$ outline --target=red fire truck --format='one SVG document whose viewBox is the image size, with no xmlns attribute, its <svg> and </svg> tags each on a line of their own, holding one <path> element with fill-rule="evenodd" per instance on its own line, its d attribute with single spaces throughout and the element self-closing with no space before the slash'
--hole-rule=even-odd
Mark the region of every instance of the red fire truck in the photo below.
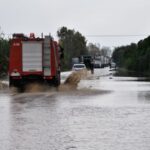
<svg viewBox="0 0 150 150">
<path fill-rule="evenodd" d="M 13 36 L 11 40 L 10 41 L 10 47 L 9 68 L 9 74 L 10 86 L 22 87 L 22 86 L 28 84 L 26 83 L 31 83 L 36 81 L 38 82 L 42 82 L 47 83 L 51 85 L 58 86 L 60 83 L 60 48 L 57 42 L 53 40 L 52 36 L 47 36 L 39 38 L 40 37 L 35 37 L 33 33 L 31 33 L 29 37 L 28 37 L 23 34 L 13 34 Z"/>
</svg>

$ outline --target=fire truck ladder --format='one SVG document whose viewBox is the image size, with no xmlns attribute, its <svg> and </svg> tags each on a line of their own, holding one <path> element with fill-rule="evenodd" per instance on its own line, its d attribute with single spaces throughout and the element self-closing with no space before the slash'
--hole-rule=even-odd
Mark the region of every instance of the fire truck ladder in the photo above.
<svg viewBox="0 0 150 150">
<path fill-rule="evenodd" d="M 44 76 L 50 76 L 51 74 L 51 69 L 50 71 L 51 66 L 50 61 L 50 55 L 51 51 L 49 50 L 51 50 L 50 45 L 50 36 L 45 36 L 44 41 L 44 50 L 43 54 L 44 52 L 43 57 L 43 64 L 44 62 L 43 66 L 44 72 Z"/>
</svg>

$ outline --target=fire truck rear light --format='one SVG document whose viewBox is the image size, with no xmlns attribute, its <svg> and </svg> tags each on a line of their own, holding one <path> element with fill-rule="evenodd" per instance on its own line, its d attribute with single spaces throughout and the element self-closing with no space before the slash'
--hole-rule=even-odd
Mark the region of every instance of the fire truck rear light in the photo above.
<svg viewBox="0 0 150 150">
<path fill-rule="evenodd" d="M 20 76 L 20 73 L 18 72 L 13 72 L 12 71 L 11 76 Z"/>
</svg>

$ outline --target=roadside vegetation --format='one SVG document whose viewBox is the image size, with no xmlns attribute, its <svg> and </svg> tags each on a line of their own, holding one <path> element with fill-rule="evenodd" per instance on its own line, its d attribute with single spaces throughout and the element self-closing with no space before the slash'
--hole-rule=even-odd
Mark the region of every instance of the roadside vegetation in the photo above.
<svg viewBox="0 0 150 150">
<path fill-rule="evenodd" d="M 62 68 L 63 66 L 63 70 L 67 70 L 71 68 L 72 66 L 72 58 L 75 57 L 80 57 L 78 56 L 88 54 L 88 51 L 86 45 L 86 39 L 82 34 L 77 31 L 69 29 L 66 27 L 61 27 L 57 32 L 57 34 L 59 38 L 59 42 L 62 47 L 63 47 L 64 51 L 64 58 Z"/>
<path fill-rule="evenodd" d="M 116 47 L 113 53 L 112 57 L 113 61 L 117 64 L 118 67 L 123 69 L 124 70 L 125 70 L 131 74 L 133 74 L 139 76 L 150 76 L 150 36 L 144 39 L 145 40 L 140 40 L 137 44 L 133 43 L 131 44 L 126 46 Z"/>
<path fill-rule="evenodd" d="M 57 31 L 57 35 L 59 38 L 59 42 L 61 46 L 64 50 L 64 59 L 62 65 L 62 70 L 68 70 L 72 68 L 72 58 L 77 57 L 79 57 L 83 55 L 91 55 L 93 58 L 97 56 L 110 56 L 110 54 L 111 52 L 109 47 L 102 47 L 101 49 L 99 44 L 88 43 L 87 45 L 87 41 L 85 37 L 79 32 L 72 29 L 68 29 L 67 27 L 62 27 Z"/>
<path fill-rule="evenodd" d="M 6 76 L 8 69 L 8 65 L 9 57 L 8 59 L 9 53 L 9 40 L 4 38 L 4 34 L 0 31 L 0 77 Z"/>
</svg>

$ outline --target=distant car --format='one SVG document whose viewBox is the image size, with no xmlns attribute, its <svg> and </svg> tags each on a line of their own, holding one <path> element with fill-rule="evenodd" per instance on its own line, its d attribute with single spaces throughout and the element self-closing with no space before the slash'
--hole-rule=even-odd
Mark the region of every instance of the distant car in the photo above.
<svg viewBox="0 0 150 150">
<path fill-rule="evenodd" d="M 115 70 L 116 66 L 116 63 L 112 62 L 111 61 L 110 68 L 114 68 Z"/>
<path fill-rule="evenodd" d="M 78 71 L 86 69 L 86 68 L 85 64 L 74 64 L 72 68 L 72 71 Z"/>
<path fill-rule="evenodd" d="M 97 60 L 94 60 L 94 68 L 101 68 L 101 61 Z"/>
</svg>

